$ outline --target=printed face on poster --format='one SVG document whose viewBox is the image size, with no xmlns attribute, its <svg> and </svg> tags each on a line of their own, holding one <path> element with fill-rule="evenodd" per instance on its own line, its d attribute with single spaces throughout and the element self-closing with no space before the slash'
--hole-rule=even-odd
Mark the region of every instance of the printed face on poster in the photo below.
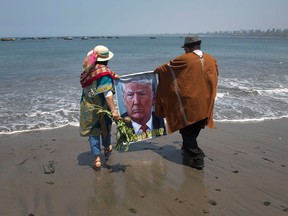
<svg viewBox="0 0 288 216">
<path fill-rule="evenodd" d="M 150 71 L 149 72 L 133 73 L 135 74 L 124 75 L 119 79 L 115 79 L 116 93 L 118 108 L 121 117 L 131 117 L 131 122 L 127 125 L 132 128 L 135 134 L 134 139 L 135 142 L 160 136 L 166 135 L 166 128 L 164 119 L 162 117 L 156 116 L 154 111 L 155 109 L 155 95 L 158 82 L 157 79 L 157 75 Z"/>
</svg>

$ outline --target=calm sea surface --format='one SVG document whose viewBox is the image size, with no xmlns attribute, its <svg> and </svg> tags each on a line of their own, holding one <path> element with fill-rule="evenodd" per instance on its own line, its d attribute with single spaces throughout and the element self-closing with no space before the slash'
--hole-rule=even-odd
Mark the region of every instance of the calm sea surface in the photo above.
<svg viewBox="0 0 288 216">
<path fill-rule="evenodd" d="M 60 38 L 54 38 L 43 40 L 32 40 L 0 41 L 0 134 L 7 134 L 17 132 L 60 127 L 66 125 L 79 125 L 79 105 L 81 90 L 79 79 L 83 60 L 89 50 L 93 49 L 97 45 L 106 45 L 115 54 L 114 58 L 109 62 L 109 66 L 112 70 L 121 75 L 144 71 L 151 71 L 157 66 L 166 62 L 183 53 L 182 45 L 184 39 L 179 37 L 158 37 L 154 39 L 147 37 L 132 37 L 109 38 L 99 38 L 84 40 L 77 38 L 70 40 L 64 40 Z M 217 99 L 215 106 L 215 120 L 220 121 L 258 121 L 270 119 L 288 118 L 288 40 L 282 39 L 236 38 L 224 38 L 202 37 L 202 50 L 213 55 L 218 61 L 220 75 Z"/>
</svg>

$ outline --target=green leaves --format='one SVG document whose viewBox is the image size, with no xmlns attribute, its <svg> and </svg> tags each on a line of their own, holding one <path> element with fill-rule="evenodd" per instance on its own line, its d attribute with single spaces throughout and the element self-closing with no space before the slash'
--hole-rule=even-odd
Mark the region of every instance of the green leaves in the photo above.
<svg viewBox="0 0 288 216">
<path fill-rule="evenodd" d="M 96 108 L 97 114 L 107 114 L 115 123 L 117 127 L 116 132 L 116 139 L 117 143 L 115 149 L 119 151 L 122 149 L 123 145 L 125 145 L 125 151 L 128 151 L 130 143 L 134 141 L 135 137 L 133 131 L 134 130 L 127 125 L 131 122 L 131 119 L 129 117 L 125 117 L 125 118 L 120 117 L 119 120 L 114 120 L 111 112 L 98 105 L 94 105 L 95 110 Z"/>
<path fill-rule="evenodd" d="M 116 137 L 117 143 L 115 148 L 120 151 L 123 145 L 125 145 L 126 146 L 125 151 L 128 151 L 129 149 L 130 141 L 131 143 L 134 139 L 133 138 L 133 129 L 128 126 L 123 118 L 119 118 L 121 119 L 115 121 L 115 122 L 117 126 Z"/>
</svg>

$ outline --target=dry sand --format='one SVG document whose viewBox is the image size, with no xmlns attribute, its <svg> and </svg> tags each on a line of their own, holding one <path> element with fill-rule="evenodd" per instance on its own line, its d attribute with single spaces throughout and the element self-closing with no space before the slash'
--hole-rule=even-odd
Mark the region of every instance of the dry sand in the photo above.
<svg viewBox="0 0 288 216">
<path fill-rule="evenodd" d="M 181 154 L 181 138 L 178 132 L 171 135 L 131 145 L 129 152 L 120 152 L 114 151 L 106 165 L 98 173 L 91 168 L 92 159 L 90 153 L 88 139 L 79 136 L 78 127 L 66 127 L 58 129 L 0 136 L 1 155 L 0 160 L 0 216 L 26 216 L 30 215 L 57 216 L 114 215 L 163 216 L 170 215 L 185 216 L 189 215 L 244 216 L 275 216 L 288 215 L 288 156 L 288 137 L 287 133 L 288 119 L 283 119 L 252 123 L 217 123 L 217 129 L 204 129 L 199 136 L 199 145 L 206 153 L 204 170 L 196 170 L 186 165 L 186 161 Z M 47 173 L 44 173 L 43 165 Z"/>
</svg>

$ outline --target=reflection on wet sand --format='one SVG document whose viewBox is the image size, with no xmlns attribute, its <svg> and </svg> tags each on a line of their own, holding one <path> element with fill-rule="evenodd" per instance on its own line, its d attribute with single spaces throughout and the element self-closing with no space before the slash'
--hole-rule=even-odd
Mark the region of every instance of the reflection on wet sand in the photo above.
<svg viewBox="0 0 288 216">
<path fill-rule="evenodd" d="M 179 157 L 172 159 L 180 162 L 178 163 L 170 161 L 169 152 L 173 150 L 162 148 L 160 153 L 157 146 L 154 153 L 151 149 L 142 150 L 141 154 L 132 151 L 127 153 L 122 154 L 117 152 L 111 157 L 108 165 L 98 173 L 95 173 L 94 188 L 94 196 L 90 198 L 88 203 L 89 215 L 99 215 L 103 214 L 108 215 L 127 215 L 132 212 L 138 215 L 188 215 L 186 214 L 199 215 L 209 212 L 206 192 L 203 182 L 203 171 L 193 170 L 190 167 L 182 165 L 183 158 L 181 154 L 177 155 L 173 153 L 173 157 Z M 167 154 L 164 160 L 158 155 Z"/>
</svg>

